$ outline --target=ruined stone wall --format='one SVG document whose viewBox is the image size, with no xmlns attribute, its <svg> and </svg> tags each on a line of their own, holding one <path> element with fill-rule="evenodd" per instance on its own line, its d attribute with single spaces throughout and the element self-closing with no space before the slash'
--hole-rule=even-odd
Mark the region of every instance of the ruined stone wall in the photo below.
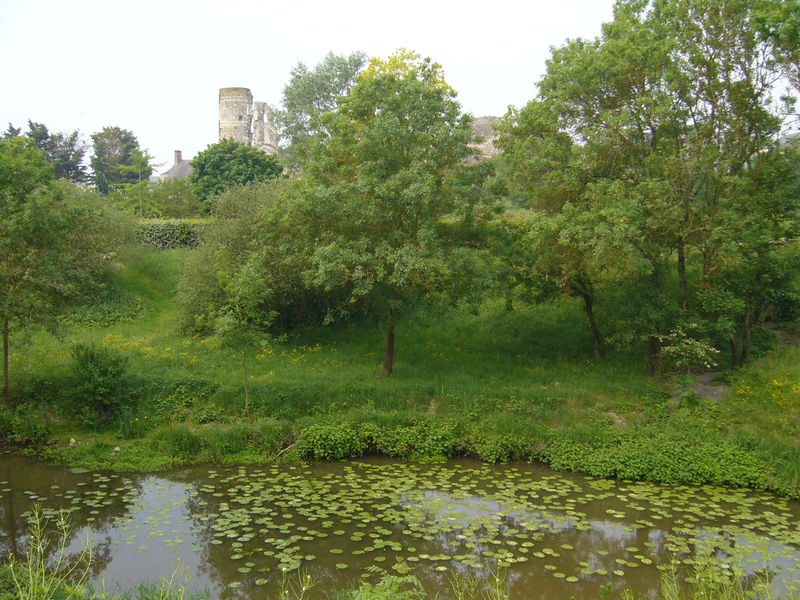
<svg viewBox="0 0 800 600">
<path fill-rule="evenodd" d="M 273 120 L 271 107 L 264 102 L 253 102 L 253 96 L 248 88 L 233 87 L 219 89 L 219 140 L 230 138 L 249 145 L 269 153 L 278 153 L 278 135 Z"/>
<path fill-rule="evenodd" d="M 277 131 L 274 125 L 271 107 L 264 102 L 258 101 L 254 103 L 253 136 L 252 145 L 258 149 L 270 153 L 276 153 L 278 150 L 278 138 Z"/>
<path fill-rule="evenodd" d="M 481 159 L 491 158 L 500 152 L 494 144 L 497 134 L 494 127 L 503 119 L 493 116 L 484 116 L 474 119 L 473 124 L 473 132 L 480 138 L 478 142 L 470 144 L 479 151 Z"/>
</svg>

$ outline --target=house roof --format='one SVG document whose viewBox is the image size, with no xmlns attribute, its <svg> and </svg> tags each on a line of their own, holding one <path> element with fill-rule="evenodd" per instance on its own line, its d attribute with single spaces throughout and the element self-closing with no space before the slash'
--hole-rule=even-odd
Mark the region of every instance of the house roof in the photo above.
<svg viewBox="0 0 800 600">
<path fill-rule="evenodd" d="M 159 176 L 159 180 L 164 180 L 178 178 L 186 178 L 192 173 L 193 169 L 189 160 L 182 160 L 177 162 L 168 170 Z"/>
</svg>

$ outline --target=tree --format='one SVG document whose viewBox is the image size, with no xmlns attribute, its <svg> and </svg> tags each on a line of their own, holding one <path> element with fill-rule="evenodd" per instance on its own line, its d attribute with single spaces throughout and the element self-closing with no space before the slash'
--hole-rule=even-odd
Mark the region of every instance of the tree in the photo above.
<svg viewBox="0 0 800 600">
<path fill-rule="evenodd" d="M 131 131 L 114 126 L 104 128 L 99 132 L 92 134 L 93 152 L 90 162 L 94 175 L 94 180 L 98 190 L 103 194 L 107 194 L 112 187 L 116 185 L 134 183 L 148 179 L 152 173 L 152 168 L 150 164 L 151 157 L 140 149 L 138 140 Z"/>
<path fill-rule="evenodd" d="M 70 133 L 50 133 L 45 125 L 28 120 L 28 130 L 24 136 L 33 139 L 38 149 L 43 152 L 54 166 L 55 177 L 69 180 L 76 183 L 84 183 L 89 179 L 86 167 L 83 163 L 87 145 L 81 140 L 77 130 Z M 7 138 L 21 135 L 21 129 L 15 128 L 10 124 L 3 137 Z"/>
<path fill-rule="evenodd" d="M 515 250 L 510 259 L 517 274 L 514 278 L 538 300 L 548 299 L 554 291 L 581 299 L 592 336 L 593 353 L 596 360 L 602 358 L 603 340 L 595 313 L 596 293 L 599 278 L 606 267 L 593 260 L 592 251 L 564 236 L 567 220 L 564 213 L 571 204 L 579 204 L 589 182 L 596 177 L 583 154 L 584 148 L 574 142 L 571 136 L 559 128 L 558 114 L 551 103 L 535 100 L 519 111 L 511 109 L 499 128 L 500 135 L 496 143 L 502 150 L 508 176 L 518 195 L 532 212 L 510 223 L 501 223 L 499 229 L 511 241 L 505 246 Z M 519 274 L 527 272 L 527 276 L 520 279 Z"/>
<path fill-rule="evenodd" d="M 184 328 L 197 333 L 211 335 L 224 346 L 232 348 L 241 355 L 242 376 L 246 413 L 249 407 L 248 362 L 253 350 L 261 348 L 283 330 L 297 324 L 307 324 L 321 320 L 305 318 L 307 310 L 313 310 L 314 294 L 304 284 L 303 275 L 311 250 L 294 217 L 295 191 L 298 181 L 281 178 L 229 188 L 215 200 L 215 209 L 203 233 L 203 242 L 187 266 L 179 287 L 178 302 L 182 310 Z"/>
<path fill-rule="evenodd" d="M 309 143 L 307 158 L 301 165 L 308 178 L 306 217 L 309 239 L 316 241 L 307 279 L 324 290 L 344 292 L 345 303 L 329 313 L 329 320 L 369 305 L 383 314 L 386 320 L 386 343 L 383 370 L 388 374 L 393 373 L 395 319 L 404 307 L 414 306 L 423 299 L 456 290 L 460 278 L 466 279 L 465 265 L 470 263 L 470 252 L 459 244 L 453 229 L 474 220 L 481 199 L 480 186 L 486 174 L 484 167 L 467 161 L 475 152 L 468 146 L 473 137 L 468 116 L 462 114 L 454 92 L 445 82 L 440 66 L 405 50 L 384 60 L 372 59 L 345 97 L 339 101 L 339 110 L 322 116 L 322 127 Z"/>
<path fill-rule="evenodd" d="M 198 334 L 213 334 L 217 328 L 218 315 L 228 313 L 222 308 L 230 302 L 229 282 L 244 280 L 241 272 L 246 271 L 259 282 L 258 311 L 272 316 L 264 332 L 278 334 L 295 328 L 320 324 L 326 309 L 335 305 L 338 298 L 332 294 L 323 295 L 320 290 L 310 285 L 305 274 L 309 266 L 315 240 L 309 237 L 301 209 L 305 192 L 305 184 L 300 178 L 291 179 L 279 178 L 228 189 L 215 199 L 214 210 L 208 223 L 203 230 L 203 243 L 194 253 L 185 270 L 179 289 L 178 301 L 182 310 L 183 328 Z"/>
<path fill-rule="evenodd" d="M 302 62 L 292 69 L 289 83 L 284 87 L 282 104 L 283 108 L 275 113 L 282 140 L 288 143 L 289 154 L 293 158 L 304 142 L 323 128 L 321 116 L 337 109 L 339 99 L 346 95 L 354 83 L 358 74 L 366 64 L 366 55 L 361 52 L 355 52 L 346 57 L 329 53 L 312 71 Z"/>
<path fill-rule="evenodd" d="M 212 144 L 198 154 L 192 161 L 193 172 L 188 179 L 197 196 L 206 207 L 206 212 L 210 212 L 210 200 L 228 188 L 237 185 L 244 185 L 252 182 L 263 181 L 278 177 L 282 172 L 282 168 L 275 157 L 248 145 L 231 139 L 224 139 L 217 143 Z"/>
<path fill-rule="evenodd" d="M 196 196 L 187 178 L 172 178 L 156 182 L 147 180 L 119 186 L 109 192 L 108 199 L 121 209 L 140 218 L 183 218 L 200 216 L 202 212 L 202 206 Z"/>
<path fill-rule="evenodd" d="M 0 324 L 3 342 L 3 398 L 7 404 L 10 400 L 8 364 L 10 336 L 14 328 L 41 322 L 45 318 L 54 314 L 62 303 L 79 295 L 98 273 L 109 267 L 115 246 L 111 241 L 116 232 L 75 185 L 53 182 L 53 167 L 31 139 L 17 137 L 0 140 Z"/>
<path fill-rule="evenodd" d="M 572 41 L 554 50 L 536 102 L 553 115 L 554 129 L 539 128 L 536 135 L 548 152 L 557 149 L 559 140 L 572 157 L 527 166 L 523 155 L 517 154 L 518 181 L 533 181 L 543 176 L 572 183 L 557 212 L 565 217 L 558 238 L 590 259 L 599 273 L 601 265 L 615 265 L 615 290 L 628 289 L 628 301 L 617 306 L 631 311 L 618 321 L 625 328 L 616 337 L 629 343 L 641 340 L 648 343 L 648 370 L 656 370 L 660 360 L 660 339 L 678 327 L 711 336 L 721 334 L 720 322 L 702 303 L 709 289 L 722 289 L 721 273 L 747 248 L 760 247 L 764 252 L 747 252 L 752 259 L 762 261 L 775 251 L 757 241 L 785 238 L 793 209 L 782 191 L 757 175 L 764 156 L 774 145 L 784 116 L 792 112 L 791 101 L 776 102 L 777 84 L 785 70 L 783 58 L 799 47 L 795 38 L 793 51 L 765 17 L 784 10 L 779 0 L 713 2 L 709 0 L 621 0 L 616 3 L 613 22 L 604 25 L 601 39 Z M 512 114 L 511 130 L 523 138 L 511 151 L 522 152 L 526 129 L 536 129 L 535 110 Z M 747 311 L 739 315 L 742 336 L 749 329 Z M 686 325 L 701 322 L 700 328 Z"/>
<path fill-rule="evenodd" d="M 36 192 L 52 180 L 52 167 L 41 152 L 37 150 L 33 141 L 18 137 L 0 140 L 0 209 L 3 213 L 0 222 L 0 309 L 3 350 L 3 400 L 7 405 L 10 401 L 8 360 L 11 325 L 13 320 L 24 319 L 27 312 L 41 306 L 40 289 L 44 287 L 43 278 L 51 265 L 38 263 L 41 253 L 31 252 L 31 246 L 46 246 L 49 223 L 41 221 L 42 211 L 36 210 L 39 204 L 47 203 L 47 197 Z M 34 279 L 29 276 L 30 271 L 39 276 Z"/>
</svg>

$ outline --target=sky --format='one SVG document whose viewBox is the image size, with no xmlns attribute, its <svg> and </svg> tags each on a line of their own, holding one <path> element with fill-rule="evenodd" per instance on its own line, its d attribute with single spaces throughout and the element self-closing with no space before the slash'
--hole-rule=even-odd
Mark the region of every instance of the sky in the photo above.
<svg viewBox="0 0 800 600">
<path fill-rule="evenodd" d="M 522 106 L 536 94 L 535 83 L 544 73 L 551 48 L 575 37 L 591 38 L 600 34 L 601 23 L 611 20 L 614 0 L 497 0 L 481 2 L 440 0 L 389 2 L 374 0 L 221 0 L 0 0 L 0 57 L 3 67 L 0 101 L 0 130 L 9 122 L 25 129 L 28 119 L 43 123 L 52 131 L 79 130 L 85 139 L 107 125 L 130 129 L 155 159 L 157 173 L 172 166 L 173 151 L 179 148 L 188 159 L 218 140 L 218 89 L 224 87 L 249 87 L 255 98 L 278 107 L 291 70 L 300 61 L 313 68 L 330 51 L 340 55 L 362 50 L 370 56 L 387 57 L 399 48 L 409 48 L 440 63 L 464 110 L 476 116 L 504 114 L 509 105 Z"/>
</svg>

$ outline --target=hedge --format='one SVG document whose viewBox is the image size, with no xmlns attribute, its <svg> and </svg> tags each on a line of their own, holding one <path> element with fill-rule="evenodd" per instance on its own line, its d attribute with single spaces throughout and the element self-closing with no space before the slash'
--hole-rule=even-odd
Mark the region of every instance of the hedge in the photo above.
<svg viewBox="0 0 800 600">
<path fill-rule="evenodd" d="M 141 243 L 153 246 L 158 249 L 168 249 L 182 247 L 193 247 L 198 245 L 201 231 L 205 223 L 205 221 L 174 219 L 172 220 L 151 220 L 141 221 L 137 230 L 137 237 Z"/>
</svg>

